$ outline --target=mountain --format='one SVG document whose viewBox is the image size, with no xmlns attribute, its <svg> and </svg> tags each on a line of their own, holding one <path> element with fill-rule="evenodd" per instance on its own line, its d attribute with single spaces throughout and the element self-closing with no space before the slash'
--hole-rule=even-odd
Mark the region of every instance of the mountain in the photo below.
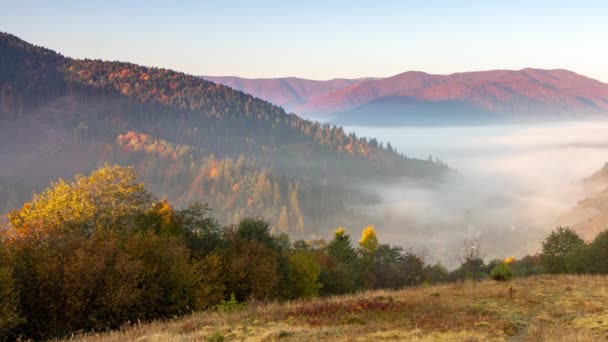
<svg viewBox="0 0 608 342">
<path fill-rule="evenodd" d="M 373 78 L 350 79 L 334 79 L 325 81 L 311 80 L 293 77 L 281 78 L 266 78 L 252 79 L 229 76 L 203 76 L 204 79 L 242 91 L 280 106 L 287 111 L 298 112 L 305 109 L 307 104 L 315 99 L 345 88 Z"/>
<path fill-rule="evenodd" d="M 134 165 L 148 187 L 158 195 L 182 206 L 194 201 L 207 202 L 225 224 L 232 224 L 245 216 L 256 215 L 268 220 L 276 229 L 301 236 L 317 233 L 354 220 L 367 221 L 364 213 L 349 208 L 375 203 L 375 194 L 360 190 L 366 182 L 383 182 L 402 177 L 431 182 L 438 181 L 449 169 L 441 163 L 407 158 L 374 139 L 361 138 L 336 126 L 305 120 L 270 103 L 240 91 L 193 76 L 171 70 L 147 67 L 129 63 L 67 58 L 49 49 L 32 45 L 10 34 L 0 33 L 0 169 L 0 211 L 4 212 L 27 200 L 33 192 L 46 187 L 51 180 L 69 177 L 76 173 L 86 173 L 106 163 Z"/>
<path fill-rule="evenodd" d="M 471 113 L 471 119 L 481 118 L 498 119 L 537 119 L 547 116 L 553 118 L 570 118 L 584 115 L 608 113 L 608 84 L 565 70 L 522 69 L 524 70 L 499 70 L 436 75 L 413 71 L 405 72 L 391 77 L 376 79 L 364 79 L 360 81 L 312 98 L 295 108 L 298 113 L 318 115 L 322 114 L 333 118 L 335 122 L 353 124 L 389 124 L 402 121 L 427 121 L 436 119 L 441 122 L 454 111 Z M 270 99 L 274 91 L 268 88 L 266 91 L 258 90 L 261 98 Z M 249 87 L 265 88 L 261 82 Z"/>
</svg>

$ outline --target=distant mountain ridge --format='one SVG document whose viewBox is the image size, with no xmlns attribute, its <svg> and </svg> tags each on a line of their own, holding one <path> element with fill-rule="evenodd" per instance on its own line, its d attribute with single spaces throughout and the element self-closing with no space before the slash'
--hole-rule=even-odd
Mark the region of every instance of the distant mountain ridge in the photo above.
<svg viewBox="0 0 608 342">
<path fill-rule="evenodd" d="M 374 79 L 316 81 L 314 90 L 309 97 L 301 97 L 300 102 L 286 101 L 284 97 L 277 95 L 286 91 L 284 87 L 295 87 L 310 80 L 294 79 L 289 85 L 271 80 L 245 80 L 237 78 L 215 78 L 216 82 L 226 84 L 287 108 L 303 115 L 322 115 L 339 118 L 338 122 L 349 119 L 352 112 L 358 113 L 361 120 L 367 115 L 367 121 L 373 122 L 375 116 L 398 115 L 416 115 L 420 107 L 411 108 L 412 102 L 445 114 L 450 108 L 449 103 L 457 104 L 488 115 L 496 114 L 522 118 L 547 114 L 559 117 L 604 113 L 608 112 L 608 84 L 562 69 L 547 70 L 527 68 L 520 70 L 497 70 L 457 73 L 446 75 L 436 75 L 415 71 L 409 71 L 391 77 Z M 387 111 L 386 101 L 391 103 L 390 112 Z M 424 115 L 433 115 L 432 110 Z M 265 86 L 274 83 L 274 87 Z M 398 104 L 402 98 L 403 105 Z"/>
<path fill-rule="evenodd" d="M 276 78 L 260 78 L 254 79 L 231 76 L 203 76 L 204 79 L 236 89 L 253 95 L 257 97 L 281 106 L 288 111 L 297 111 L 302 108 L 315 99 L 362 82 L 374 79 L 372 78 L 348 79 L 339 78 L 323 81 L 298 78 L 294 77 Z"/>
</svg>

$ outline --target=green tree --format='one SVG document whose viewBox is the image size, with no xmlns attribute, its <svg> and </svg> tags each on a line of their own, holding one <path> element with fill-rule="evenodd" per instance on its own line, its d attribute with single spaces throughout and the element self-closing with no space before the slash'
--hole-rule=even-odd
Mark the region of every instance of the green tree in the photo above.
<svg viewBox="0 0 608 342">
<path fill-rule="evenodd" d="M 270 225 L 265 221 L 260 219 L 254 218 L 247 218 L 240 221 L 237 229 L 237 233 L 238 237 L 244 240 L 250 241 L 255 240 L 271 248 L 275 248 L 275 243 L 273 238 L 270 232 Z"/>
<path fill-rule="evenodd" d="M 608 274 L 608 230 L 604 230 L 598 234 L 590 244 L 579 245 L 569 250 L 565 257 L 565 261 L 566 267 L 569 272 L 583 274 L 587 273 L 596 274 Z"/>
<path fill-rule="evenodd" d="M 303 251 L 299 251 L 292 254 L 288 257 L 289 271 L 289 278 L 292 290 L 295 297 L 308 298 L 317 296 L 322 285 L 318 281 L 321 270 L 319 263 L 308 253 Z"/>
<path fill-rule="evenodd" d="M 329 243 L 327 247 L 328 254 L 335 258 L 338 261 L 342 263 L 349 264 L 353 263 L 356 259 L 357 256 L 350 239 L 350 235 L 349 235 L 344 227 L 338 227 L 334 232 L 334 237 Z"/>
<path fill-rule="evenodd" d="M 564 273 L 567 271 L 565 261 L 566 255 L 574 248 L 584 245 L 584 240 L 569 227 L 558 227 L 542 242 L 542 265 L 547 273 Z"/>
<path fill-rule="evenodd" d="M 592 261 L 590 260 L 593 267 L 592 269 L 594 273 L 603 274 L 608 274 L 608 230 L 604 230 L 597 235 L 594 239 L 589 246 Z"/>
<path fill-rule="evenodd" d="M 196 202 L 177 212 L 180 224 L 184 232 L 188 247 L 197 258 L 202 258 L 211 253 L 225 247 L 224 239 L 222 237 L 222 228 L 216 219 L 211 216 L 209 206 Z"/>
<path fill-rule="evenodd" d="M 449 274 L 447 268 L 440 263 L 437 263 L 433 265 L 428 265 L 424 267 L 424 280 L 431 284 L 443 283 L 442 282 L 446 281 Z"/>
</svg>

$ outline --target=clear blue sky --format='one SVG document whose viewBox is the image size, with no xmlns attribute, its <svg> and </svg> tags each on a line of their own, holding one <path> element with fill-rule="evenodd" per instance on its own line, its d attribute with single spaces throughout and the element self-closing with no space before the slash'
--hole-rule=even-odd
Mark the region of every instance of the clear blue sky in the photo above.
<svg viewBox="0 0 608 342">
<path fill-rule="evenodd" d="M 15 34 L 28 41 L 51 48 L 71 57 L 86 57 L 128 61 L 153 66 L 166 67 L 200 75 L 236 75 L 246 77 L 294 76 L 317 79 L 341 77 L 386 76 L 409 70 L 418 70 L 435 73 L 493 69 L 518 69 L 526 67 L 565 68 L 608 82 L 608 1 L 566 1 L 356 1 L 315 1 L 227 1 L 64 1 L 0 0 L 0 30 Z"/>
</svg>

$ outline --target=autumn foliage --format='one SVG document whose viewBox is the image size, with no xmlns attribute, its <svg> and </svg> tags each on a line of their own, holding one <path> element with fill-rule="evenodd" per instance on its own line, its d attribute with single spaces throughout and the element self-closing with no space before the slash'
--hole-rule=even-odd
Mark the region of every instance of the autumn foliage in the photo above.
<svg viewBox="0 0 608 342">
<path fill-rule="evenodd" d="M 413 285 L 422 281 L 422 269 L 408 268 L 407 256 L 397 249 L 390 256 L 377 254 L 386 245 L 378 245 L 375 228 L 365 228 L 359 248 L 353 247 L 346 229 L 339 228 L 330 242 L 322 240 L 291 242 L 287 235 L 274 233 L 271 225 L 262 219 L 244 218 L 237 225 L 222 226 L 210 215 L 206 205 L 194 204 L 178 210 L 165 200 L 157 200 L 138 179 L 133 168 L 107 165 L 86 176 L 78 174 L 73 181 L 59 180 L 9 215 L 10 228 L 2 232 L 0 247 L 0 332 L 12 338 L 20 336 L 37 339 L 65 336 L 75 331 L 101 330 L 118 327 L 127 322 L 175 316 L 195 310 L 210 308 L 229 298 L 242 302 L 314 297 L 320 295 L 351 292 L 369 287 Z M 386 265 L 395 265 L 395 283 L 382 282 L 372 267 Z M 414 282 L 407 282 L 408 277 L 419 277 Z M 393 268 L 382 268 L 384 272 L 393 272 Z M 258 178 L 258 184 L 265 184 L 264 178 Z M 253 195 L 257 202 L 264 195 Z"/>
</svg>

